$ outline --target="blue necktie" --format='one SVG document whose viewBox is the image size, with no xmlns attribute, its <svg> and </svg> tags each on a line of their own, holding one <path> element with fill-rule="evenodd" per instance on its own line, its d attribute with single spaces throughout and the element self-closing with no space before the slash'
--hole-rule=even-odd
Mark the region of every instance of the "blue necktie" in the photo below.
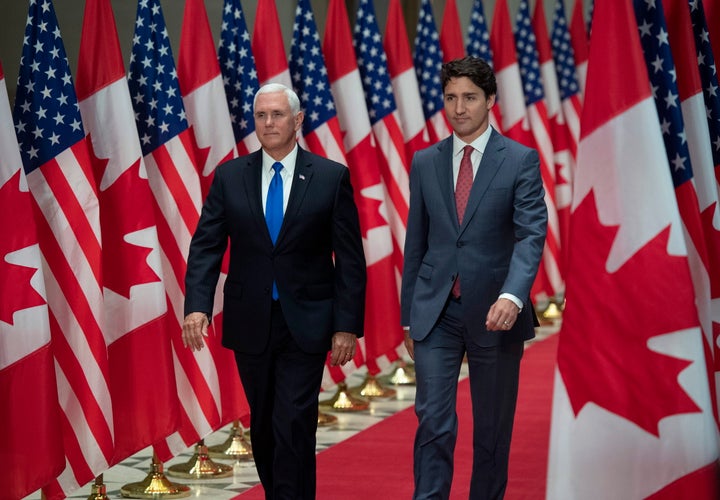
<svg viewBox="0 0 720 500">
<path fill-rule="evenodd" d="M 282 224 L 283 216 L 283 181 L 280 173 L 283 167 L 282 163 L 276 161 L 272 166 L 275 172 L 270 182 L 267 196 L 265 216 L 267 225 L 272 242 L 275 244 Z M 278 293 L 276 283 L 273 281 L 272 296 L 274 300 L 278 300 Z"/>
</svg>

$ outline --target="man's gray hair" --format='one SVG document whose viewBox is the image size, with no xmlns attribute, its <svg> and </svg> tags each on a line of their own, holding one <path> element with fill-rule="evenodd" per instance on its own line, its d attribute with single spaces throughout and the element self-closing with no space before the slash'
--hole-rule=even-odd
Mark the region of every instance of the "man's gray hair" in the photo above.
<svg viewBox="0 0 720 500">
<path fill-rule="evenodd" d="M 255 107 L 258 95 L 279 92 L 284 92 L 288 99 L 291 110 L 293 116 L 295 116 L 301 111 L 300 101 L 297 95 L 293 90 L 281 83 L 269 83 L 260 88 L 255 95 L 253 106 L 253 110 Z"/>
</svg>

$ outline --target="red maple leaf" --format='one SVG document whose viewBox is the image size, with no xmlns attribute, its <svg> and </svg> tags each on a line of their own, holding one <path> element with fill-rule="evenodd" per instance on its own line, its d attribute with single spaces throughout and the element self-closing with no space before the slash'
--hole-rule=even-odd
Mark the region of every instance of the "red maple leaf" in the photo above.
<svg viewBox="0 0 720 500">
<path fill-rule="evenodd" d="M 136 245 L 126 241 L 126 235 L 155 225 L 152 201 L 148 181 L 139 175 L 140 159 L 127 169 L 106 189 L 100 192 L 100 220 L 102 229 L 103 249 L 103 281 L 105 287 L 129 299 L 131 286 L 160 281 L 158 276 L 147 263 L 147 257 L 152 250 L 146 247 Z M 96 158 L 91 148 L 94 168 L 98 182 L 102 179 L 109 160 Z"/>
<path fill-rule="evenodd" d="M 699 326 L 687 258 L 671 256 L 667 252 L 669 228 L 665 228 L 614 272 L 606 271 L 606 261 L 618 229 L 602 225 L 598 218 L 594 196 L 591 192 L 573 214 L 572 231 L 582 230 L 583 238 L 573 237 L 567 284 L 567 308 L 564 315 L 558 354 L 558 367 L 565 383 L 573 410 L 577 415 L 587 403 L 593 403 L 634 423 L 657 437 L 659 421 L 666 416 L 701 411 L 678 383 L 678 375 L 692 362 L 653 351 L 648 346 L 648 341 L 653 337 Z"/>
<path fill-rule="evenodd" d="M 32 211 L 29 193 L 20 191 L 19 183 L 20 179 L 19 169 L 15 174 L 0 187 L 0 225 L 3 229 L 3 235 L 0 239 L 0 277 L 3 293 L 0 302 L 0 321 L 13 325 L 13 316 L 16 311 L 45 304 L 45 299 L 31 286 L 30 281 L 37 269 L 30 267 L 25 267 L 9 263 L 6 259 L 7 254 L 38 243 Z"/>
</svg>

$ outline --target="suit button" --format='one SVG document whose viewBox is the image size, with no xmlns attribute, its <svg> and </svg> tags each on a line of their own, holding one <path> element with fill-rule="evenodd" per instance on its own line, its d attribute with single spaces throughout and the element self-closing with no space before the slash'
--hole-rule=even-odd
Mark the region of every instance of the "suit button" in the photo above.
<svg viewBox="0 0 720 500">
<path fill-rule="evenodd" d="M 271 293 L 271 288 L 266 288 L 268 287 L 264 288 L 264 293 L 267 294 Z"/>
<path fill-rule="evenodd" d="M 464 244 L 464 243 L 459 241 L 459 242 L 456 243 L 456 245 L 459 249 L 460 248 L 465 245 Z"/>
</svg>

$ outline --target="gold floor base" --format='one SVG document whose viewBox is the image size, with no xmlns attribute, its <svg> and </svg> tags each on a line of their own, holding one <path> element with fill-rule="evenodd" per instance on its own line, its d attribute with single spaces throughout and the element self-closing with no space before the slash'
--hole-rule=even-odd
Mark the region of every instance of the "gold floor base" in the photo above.
<svg viewBox="0 0 720 500">
<path fill-rule="evenodd" d="M 188 462 L 181 464 L 176 464 L 168 467 L 168 476 L 190 479 L 213 479 L 229 477 L 233 475 L 233 466 L 222 464 L 216 464 L 208 455 L 207 447 L 202 440 L 196 447 L 195 452 Z"/>
<path fill-rule="evenodd" d="M 125 485 L 120 490 L 122 496 L 126 498 L 155 499 L 172 499 L 188 497 L 191 493 L 190 487 L 173 483 L 169 481 L 163 472 L 163 465 L 154 456 L 150 474 L 142 481 Z"/>
<path fill-rule="evenodd" d="M 363 398 L 353 396 L 348 390 L 347 386 L 344 382 L 338 383 L 338 389 L 335 395 L 328 400 L 320 402 L 321 408 L 336 411 L 346 412 L 363 411 L 368 409 L 369 405 L 369 401 Z"/>
<path fill-rule="evenodd" d="M 364 398 L 387 398 L 394 397 L 397 391 L 393 389 L 387 388 L 380 383 L 375 376 L 367 375 L 362 385 L 351 390 L 352 394 L 358 395 Z"/>
<path fill-rule="evenodd" d="M 96 479 L 91 489 L 91 493 L 87 500 L 108 500 L 108 497 L 106 493 L 106 487 L 103 481 L 103 476 L 101 473 Z"/>
<path fill-rule="evenodd" d="M 239 461 L 249 461 L 253 460 L 253 455 L 251 446 L 245 437 L 244 431 L 239 423 L 233 425 L 229 437 L 224 443 L 207 448 L 209 457 L 220 459 L 231 459 Z"/>
<path fill-rule="evenodd" d="M 339 420 L 336 416 L 321 412 L 319 412 L 318 417 L 318 426 L 323 427 L 333 425 Z"/>
<path fill-rule="evenodd" d="M 403 361 L 398 361 L 392 372 L 388 375 L 380 378 L 381 381 L 394 385 L 415 385 L 416 381 L 415 376 L 414 364 Z"/>
</svg>

